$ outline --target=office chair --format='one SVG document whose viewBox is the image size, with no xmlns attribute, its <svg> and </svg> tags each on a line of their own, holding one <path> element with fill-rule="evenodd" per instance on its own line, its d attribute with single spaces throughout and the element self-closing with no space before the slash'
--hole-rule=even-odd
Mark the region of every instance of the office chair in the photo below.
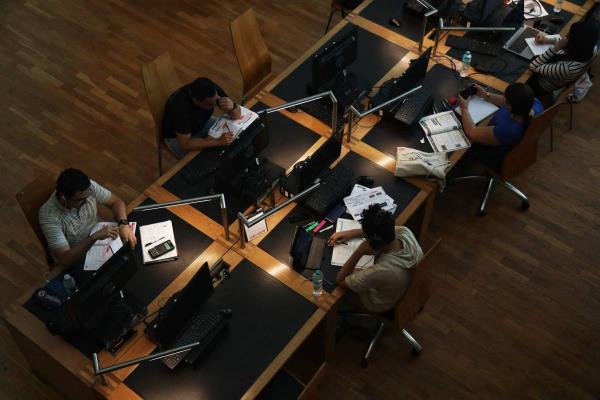
<svg viewBox="0 0 600 400">
<path fill-rule="evenodd" d="M 412 272 L 410 284 L 402 298 L 397 302 L 393 309 L 385 313 L 350 313 L 345 316 L 350 317 L 355 317 L 373 319 L 377 321 L 375 329 L 369 339 L 369 342 L 361 358 L 360 366 L 364 368 L 368 366 L 370 356 L 386 325 L 390 325 L 399 331 L 412 347 L 414 354 L 419 354 L 423 348 L 420 344 L 405 328 L 423 309 L 426 302 L 430 296 L 430 285 L 429 272 L 436 261 L 440 240 L 438 240 L 428 250 L 421 261 Z"/>
<path fill-rule="evenodd" d="M 141 71 L 148 102 L 155 125 L 155 140 L 157 148 L 158 164 L 158 168 L 159 176 L 162 175 L 162 151 L 163 147 L 170 151 L 163 141 L 162 136 L 162 121 L 165 105 L 169 95 L 181 86 L 180 82 L 174 67 L 169 53 L 165 52 L 152 61 L 141 66 Z"/>
<path fill-rule="evenodd" d="M 55 181 L 48 173 L 44 173 L 28 184 L 20 191 L 16 195 L 17 200 L 29 224 L 33 230 L 44 250 L 47 264 L 50 270 L 54 267 L 54 261 L 47 245 L 46 239 L 39 224 L 39 211 L 41 207 L 51 196 L 55 189 Z"/>
<path fill-rule="evenodd" d="M 349 12 L 355 8 L 360 4 L 362 0 L 332 0 L 330 8 L 332 9 L 329 16 L 327 25 L 325 30 L 325 34 L 328 32 L 334 13 L 340 12 L 343 20 Z"/>
<path fill-rule="evenodd" d="M 478 216 L 484 216 L 486 212 L 485 209 L 494 183 L 499 183 L 519 197 L 521 200 L 521 207 L 524 211 L 530 207 L 529 201 L 526 196 L 517 188 L 511 184 L 508 180 L 518 175 L 528 167 L 535 163 L 537 157 L 539 137 L 549 128 L 552 136 L 553 128 L 552 123 L 560 105 L 559 102 L 533 118 L 523 137 L 519 143 L 504 155 L 499 170 L 494 166 L 490 165 L 486 160 L 480 160 L 484 165 L 485 173 L 480 175 L 471 175 L 459 177 L 449 180 L 448 183 L 454 183 L 458 181 L 476 179 L 486 179 L 486 188 L 480 206 Z"/>
<path fill-rule="evenodd" d="M 261 90 L 273 76 L 271 73 L 271 56 L 260 31 L 254 10 L 251 8 L 231 22 L 230 27 L 231 35 L 235 53 L 242 77 L 243 85 L 243 95 L 242 104 Z"/>
</svg>

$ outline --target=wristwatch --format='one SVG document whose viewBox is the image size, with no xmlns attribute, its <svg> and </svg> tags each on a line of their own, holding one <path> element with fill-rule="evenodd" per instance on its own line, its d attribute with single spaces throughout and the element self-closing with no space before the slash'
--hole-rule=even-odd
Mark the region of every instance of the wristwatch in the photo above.
<svg viewBox="0 0 600 400">
<path fill-rule="evenodd" d="M 120 219 L 118 222 L 118 226 L 126 225 L 127 226 L 129 225 L 129 221 L 126 219 Z"/>
<path fill-rule="evenodd" d="M 234 110 L 238 108 L 238 105 L 235 101 L 233 104 L 232 110 Z"/>
</svg>

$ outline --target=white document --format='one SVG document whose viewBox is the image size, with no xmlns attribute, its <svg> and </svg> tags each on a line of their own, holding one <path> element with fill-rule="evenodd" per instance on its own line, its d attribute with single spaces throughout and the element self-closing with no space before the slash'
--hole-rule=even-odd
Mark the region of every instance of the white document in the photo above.
<svg viewBox="0 0 600 400">
<path fill-rule="evenodd" d="M 463 131 L 460 122 L 452 110 L 427 116 L 418 121 L 425 133 L 425 136 L 429 142 L 434 152 L 448 152 L 470 147 L 470 143 Z"/>
<path fill-rule="evenodd" d="M 478 96 L 472 96 L 468 103 L 468 110 L 471 117 L 474 123 L 477 124 L 484 120 L 497 111 L 499 107 L 492 103 L 485 100 Z M 458 105 L 454 110 L 461 116 L 461 111 Z"/>
<path fill-rule="evenodd" d="M 333 248 L 331 265 L 342 266 L 350 257 L 365 239 L 357 238 L 349 241 L 345 244 L 336 244 Z M 361 224 L 356 221 L 338 218 L 336 225 L 336 232 L 339 232 L 354 229 L 361 229 Z M 374 265 L 374 255 L 366 255 L 361 257 L 355 268 L 365 268 Z"/>
<path fill-rule="evenodd" d="M 177 259 L 178 253 L 171 219 L 163 222 L 140 226 L 140 235 L 143 260 L 143 264 L 148 264 Z M 159 257 L 154 259 L 151 258 L 149 254 L 149 250 L 169 239 L 175 248 Z"/>
<path fill-rule="evenodd" d="M 118 235 L 117 238 L 113 239 L 109 238 L 96 241 L 87 252 L 84 264 L 84 271 L 96 271 L 115 253 L 124 245 Z M 100 222 L 93 227 L 90 233 L 90 236 L 105 226 L 118 226 L 118 224 L 114 222 Z M 130 222 L 129 226 L 134 234 L 136 229 L 137 223 L 135 222 Z"/>
<path fill-rule="evenodd" d="M 208 136 L 215 138 L 220 138 L 225 132 L 231 132 L 235 138 L 245 129 L 252 124 L 255 120 L 259 118 L 258 114 L 251 110 L 240 105 L 241 117 L 238 119 L 233 119 L 226 114 L 219 118 L 209 130 Z"/>
<path fill-rule="evenodd" d="M 539 18 L 544 17 L 548 15 L 548 13 L 545 8 L 540 4 L 542 3 L 535 0 L 525 0 L 524 5 L 524 17 L 526 20 L 535 18 Z"/>
<path fill-rule="evenodd" d="M 554 46 L 554 44 L 539 44 L 535 42 L 535 38 L 526 38 L 525 40 L 528 46 L 535 56 L 541 55 L 542 54 L 546 51 Z M 548 37 L 552 39 L 556 38 L 560 38 L 560 35 L 556 34 L 557 35 L 548 35 Z"/>
<path fill-rule="evenodd" d="M 351 192 L 350 196 L 353 196 L 360 193 L 370 190 L 370 188 L 357 184 L 355 184 Z"/>
<path fill-rule="evenodd" d="M 451 110 L 444 112 L 426 116 L 422 118 L 419 123 L 426 134 L 430 134 L 431 135 L 454 130 L 461 129 L 461 123 Z"/>
<path fill-rule="evenodd" d="M 358 221 L 362 219 L 362 212 L 373 204 L 379 204 L 384 210 L 392 212 L 397 208 L 392 198 L 386 194 L 382 187 L 377 187 L 375 188 L 366 190 L 344 198 L 344 203 L 347 209 L 348 213 L 350 213 L 355 221 Z"/>
<path fill-rule="evenodd" d="M 266 219 L 250 227 L 244 226 L 246 234 L 247 241 L 251 241 L 264 233 L 266 233 L 268 230 L 266 222 Z M 259 212 L 247 220 L 250 222 L 262 216 L 264 212 Z"/>
</svg>

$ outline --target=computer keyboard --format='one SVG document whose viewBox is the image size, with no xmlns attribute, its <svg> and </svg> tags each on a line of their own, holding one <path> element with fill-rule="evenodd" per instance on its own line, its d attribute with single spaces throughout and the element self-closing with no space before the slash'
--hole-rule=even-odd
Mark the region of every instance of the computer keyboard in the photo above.
<svg viewBox="0 0 600 400">
<path fill-rule="evenodd" d="M 494 45 L 484 41 L 463 36 L 449 35 L 446 40 L 446 44 L 447 46 L 462 50 L 468 50 L 473 53 L 477 53 L 496 57 L 500 55 L 500 51 L 498 47 Z"/>
<path fill-rule="evenodd" d="M 181 334 L 169 346 L 171 349 L 198 341 L 200 345 L 193 348 L 161 359 L 164 364 L 172 370 L 184 359 L 191 364 L 200 356 L 216 336 L 220 332 L 226 327 L 227 322 L 221 313 L 217 312 L 209 312 L 197 314 L 193 317 Z"/>
<path fill-rule="evenodd" d="M 182 176 L 185 181 L 190 185 L 194 185 L 202 181 L 207 177 L 213 174 L 217 169 L 216 163 L 212 160 L 202 159 L 201 158 L 200 163 L 193 163 L 192 165 L 188 165 L 181 170 Z"/>
<path fill-rule="evenodd" d="M 349 169 L 344 167 L 336 166 L 323 181 L 323 182 L 309 198 L 306 201 L 305 205 L 314 211 L 319 214 L 324 214 L 334 205 L 338 202 L 346 195 L 354 181 L 354 173 Z"/>
<path fill-rule="evenodd" d="M 326 105 L 320 102 L 310 102 L 312 103 L 307 103 L 300 106 L 303 111 L 326 124 L 326 125 L 331 126 L 332 118 L 332 112 L 331 105 Z M 338 131 L 343 128 L 344 120 L 343 114 L 343 110 L 338 108 L 338 112 L 336 126 Z"/>
<path fill-rule="evenodd" d="M 431 90 L 427 86 L 423 86 L 421 89 L 407 98 L 398 106 L 394 112 L 394 118 L 399 121 L 407 125 L 412 125 L 423 115 L 430 109 L 433 103 L 433 98 Z"/>
<path fill-rule="evenodd" d="M 536 36 L 538 32 L 537 30 L 532 28 L 526 27 L 520 35 L 509 45 L 509 49 L 517 53 L 521 53 L 527 47 L 527 43 L 524 39 L 531 38 Z"/>
</svg>

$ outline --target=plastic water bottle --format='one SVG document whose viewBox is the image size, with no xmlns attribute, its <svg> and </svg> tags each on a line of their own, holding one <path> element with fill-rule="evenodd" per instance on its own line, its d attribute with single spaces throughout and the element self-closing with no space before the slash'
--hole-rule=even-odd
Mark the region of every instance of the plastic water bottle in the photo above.
<svg viewBox="0 0 600 400">
<path fill-rule="evenodd" d="M 74 278 L 70 275 L 69 274 L 65 274 L 63 278 L 63 286 L 68 296 L 71 296 L 76 289 L 76 282 Z"/>
<path fill-rule="evenodd" d="M 464 54 L 462 58 L 462 64 L 460 72 L 460 77 L 465 78 L 468 74 L 468 70 L 472 60 L 472 56 L 470 51 L 467 50 Z"/>
<path fill-rule="evenodd" d="M 312 276 L 313 290 L 312 292 L 313 296 L 317 297 L 322 295 L 323 289 L 323 275 L 320 269 L 316 269 Z"/>
<path fill-rule="evenodd" d="M 554 13 L 560 13 L 562 9 L 563 0 L 555 0 L 555 4 L 553 9 Z"/>
</svg>

